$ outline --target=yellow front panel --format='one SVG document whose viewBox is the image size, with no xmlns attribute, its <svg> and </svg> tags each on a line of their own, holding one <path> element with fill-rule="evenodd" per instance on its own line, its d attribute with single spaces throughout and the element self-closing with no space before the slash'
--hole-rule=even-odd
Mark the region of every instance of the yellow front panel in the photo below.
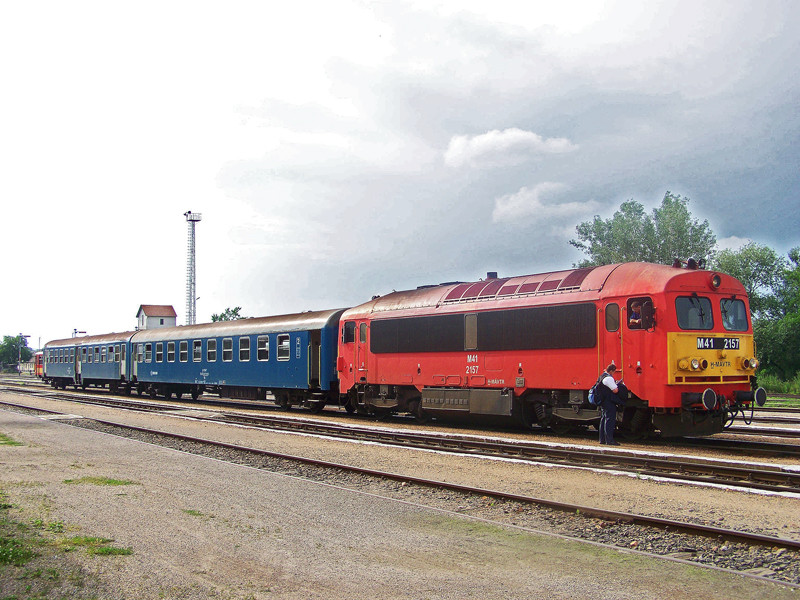
<svg viewBox="0 0 800 600">
<path fill-rule="evenodd" d="M 719 383 L 747 383 L 756 370 L 752 368 L 747 368 L 743 361 L 753 359 L 755 355 L 754 343 L 752 334 L 732 333 L 677 332 L 668 334 L 668 371 L 670 384 Z M 693 359 L 699 363 L 700 368 L 696 369 L 692 367 Z"/>
</svg>

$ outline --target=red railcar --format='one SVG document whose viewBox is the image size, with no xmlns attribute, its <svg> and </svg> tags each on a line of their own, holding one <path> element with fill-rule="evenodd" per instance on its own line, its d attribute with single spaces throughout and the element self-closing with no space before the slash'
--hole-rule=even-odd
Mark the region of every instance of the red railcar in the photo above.
<svg viewBox="0 0 800 600">
<path fill-rule="evenodd" d="M 767 399 L 763 389 L 752 390 L 757 365 L 747 295 L 741 283 L 728 275 L 697 269 L 641 263 L 628 263 L 518 277 L 441 285 L 388 294 L 346 311 L 341 318 L 338 371 L 347 409 L 365 411 L 394 410 L 425 414 L 468 415 L 484 419 L 500 417 L 557 428 L 597 423 L 599 411 L 587 402 L 588 391 L 605 365 L 615 363 L 630 393 L 626 409 L 620 415 L 622 429 L 636 433 L 657 429 L 667 436 L 716 433 L 735 412 Z"/>
<path fill-rule="evenodd" d="M 36 377 L 42 378 L 44 377 L 44 373 L 43 352 L 36 352 L 34 358 L 34 373 Z"/>
</svg>

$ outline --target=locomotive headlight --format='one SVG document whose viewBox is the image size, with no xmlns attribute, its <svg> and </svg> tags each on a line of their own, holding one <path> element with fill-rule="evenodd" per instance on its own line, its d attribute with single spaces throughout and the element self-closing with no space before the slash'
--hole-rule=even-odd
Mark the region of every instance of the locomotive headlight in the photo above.
<svg viewBox="0 0 800 600">
<path fill-rule="evenodd" d="M 720 287 L 721 283 L 721 276 L 717 273 L 713 274 L 710 280 L 710 284 L 713 289 L 717 289 Z"/>
<path fill-rule="evenodd" d="M 681 370 L 688 370 L 689 366 L 689 362 L 688 360 L 684 358 L 685 359 L 680 359 L 678 362 L 678 368 Z"/>
<path fill-rule="evenodd" d="M 700 366 L 700 362 L 699 359 L 695 358 L 691 360 L 691 366 L 693 370 L 699 370 Z"/>
<path fill-rule="evenodd" d="M 759 361 L 755 358 L 749 358 L 751 359 L 744 358 L 742 361 L 742 368 L 746 370 L 751 369 L 756 370 L 759 365 Z"/>
</svg>

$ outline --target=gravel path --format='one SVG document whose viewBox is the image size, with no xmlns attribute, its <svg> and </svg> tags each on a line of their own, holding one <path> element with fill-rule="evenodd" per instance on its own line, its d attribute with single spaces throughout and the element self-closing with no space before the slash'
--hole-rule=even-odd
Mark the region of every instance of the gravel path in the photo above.
<svg viewBox="0 0 800 600">
<path fill-rule="evenodd" d="M 103 535 L 135 550 L 132 556 L 101 557 L 70 556 L 104 592 L 95 597 L 132 598 L 401 597 L 596 598 L 598 584 L 609 598 L 659 598 L 666 594 L 714 598 L 736 593 L 745 597 L 790 597 L 784 588 L 722 574 L 700 574 L 679 564 L 657 561 L 545 537 L 370 495 L 363 492 L 386 495 L 385 484 L 332 481 L 360 489 L 359 493 L 236 466 L 9 413 L 0 413 L 0 430 L 27 445 L 3 448 L 0 483 L 21 519 L 60 522 L 87 535 Z M 170 427 L 191 435 L 309 455 L 317 453 L 331 460 L 394 470 L 541 496 L 555 496 L 620 510 L 679 512 L 698 521 L 723 519 L 730 527 L 797 536 L 797 500 L 665 484 L 584 472 L 320 440 L 315 437 L 268 433 L 155 415 L 132 414 L 96 407 L 71 407 L 73 412 L 153 427 Z M 421 495 L 396 483 L 395 497 L 470 514 L 495 519 L 500 511 L 519 526 L 542 528 L 564 516 L 541 517 L 479 498 L 467 500 L 437 491 Z M 125 487 L 63 484 L 91 475 L 136 481 Z M 620 534 L 619 527 L 594 524 L 597 539 Z M 636 547 L 658 546 L 664 536 L 632 539 Z M 120 573 L 109 579 L 108 570 L 117 566 Z M 718 543 L 716 552 L 736 551 Z M 65 410 L 65 403 L 50 402 L 50 406 Z M 1 597 L 8 595 L 4 578 Z M 652 506 L 637 506 L 650 499 Z"/>
</svg>

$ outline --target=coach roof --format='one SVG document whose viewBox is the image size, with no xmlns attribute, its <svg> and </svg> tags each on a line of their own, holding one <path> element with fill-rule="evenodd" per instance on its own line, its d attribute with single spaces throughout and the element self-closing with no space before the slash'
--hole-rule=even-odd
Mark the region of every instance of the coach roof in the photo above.
<svg viewBox="0 0 800 600">
<path fill-rule="evenodd" d="M 229 337 L 322 329 L 326 327 L 338 327 L 338 320 L 344 309 L 336 309 L 324 311 L 312 311 L 301 313 L 277 316 L 252 318 L 176 327 L 162 328 L 151 330 L 143 330 L 136 333 L 132 340 L 137 343 L 150 341 L 181 340 L 216 337 Z"/>
</svg>

